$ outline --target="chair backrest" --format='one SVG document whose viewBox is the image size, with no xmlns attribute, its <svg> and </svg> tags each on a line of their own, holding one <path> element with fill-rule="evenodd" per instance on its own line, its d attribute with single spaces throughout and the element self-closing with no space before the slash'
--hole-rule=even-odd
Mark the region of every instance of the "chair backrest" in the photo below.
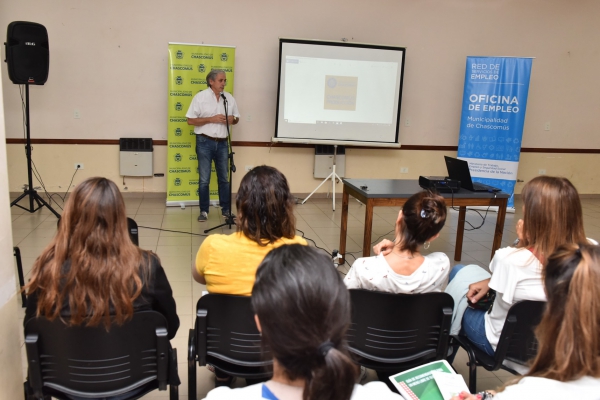
<svg viewBox="0 0 600 400">
<path fill-rule="evenodd" d="M 538 301 L 529 301 L 527 300 L 516 303 L 509 309 L 504 327 L 500 336 L 495 356 L 498 363 L 501 363 L 503 359 L 507 359 L 516 362 L 520 364 L 524 364 L 536 355 L 538 343 L 534 333 L 534 329 L 539 323 L 545 308 L 546 302 Z"/>
<path fill-rule="evenodd" d="M 248 367 L 259 367 L 272 364 L 271 357 L 268 351 L 263 354 L 261 347 L 260 334 L 256 326 L 251 305 L 251 297 L 219 294 L 206 294 L 200 298 L 197 304 L 197 315 L 195 327 L 196 333 L 196 346 L 199 364 L 205 365 L 207 355 L 238 365 Z"/>
<path fill-rule="evenodd" d="M 133 219 L 129 217 L 127 217 L 127 222 L 129 235 L 133 243 L 137 246 L 139 246 L 139 237 L 138 226 L 137 222 Z M 57 228 L 60 224 L 60 222 L 61 218 L 59 217 L 57 221 Z"/>
<path fill-rule="evenodd" d="M 131 219 L 133 218 L 128 217 L 127 219 L 129 235 L 133 243 L 137 246 L 139 246 L 139 240 L 138 225 L 135 220 Z"/>
<path fill-rule="evenodd" d="M 352 352 L 369 360 L 389 364 L 404 364 L 445 358 L 447 349 L 454 300 L 448 293 L 396 294 L 363 290 L 350 290 L 352 305 L 352 323 L 348 333 L 348 341 Z"/>
<path fill-rule="evenodd" d="M 113 323 L 108 330 L 102 325 L 96 327 L 68 326 L 58 318 L 52 321 L 42 317 L 30 319 L 25 326 L 25 339 L 29 370 L 29 381 L 34 391 L 39 398 L 43 386 L 74 396 L 91 397 L 97 398 L 121 395 L 156 380 L 159 388 L 166 390 L 169 354 L 169 345 L 167 335 L 167 321 L 160 313 L 153 311 L 141 311 L 134 313 L 132 319 L 119 326 Z"/>
</svg>

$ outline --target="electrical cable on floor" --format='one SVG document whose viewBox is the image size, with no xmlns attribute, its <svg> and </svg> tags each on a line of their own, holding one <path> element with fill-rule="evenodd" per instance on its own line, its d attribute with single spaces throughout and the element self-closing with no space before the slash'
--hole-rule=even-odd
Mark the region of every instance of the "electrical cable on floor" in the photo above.
<svg viewBox="0 0 600 400">
<path fill-rule="evenodd" d="M 477 213 L 482 219 L 482 221 L 480 225 L 476 227 L 466 220 L 466 212 L 465 215 L 465 220 L 464 222 L 470 226 L 471 226 L 471 229 L 463 229 L 466 231 L 471 231 L 479 229 L 485 224 L 485 221 L 491 206 L 492 205 L 489 205 L 486 210 L 484 215 L 481 214 L 478 210 L 470 209 L 467 208 L 466 211 L 471 211 Z M 451 204 L 450 208 L 456 211 L 460 212 L 460 209 L 458 209 L 454 206 L 453 201 L 454 203 L 454 192 L 451 187 L 450 189 L 452 194 L 451 199 Z"/>
<path fill-rule="evenodd" d="M 155 230 L 168 232 L 179 233 L 187 234 L 193 236 L 208 237 L 209 235 L 202 234 L 190 232 L 179 231 L 166 229 L 160 228 L 156 228 L 139 225 L 138 224 L 138 228 L 141 228 Z"/>
<path fill-rule="evenodd" d="M 53 196 L 57 196 L 61 199 L 64 205 L 66 196 L 73 181 L 77 170 L 74 173 L 66 193 L 64 197 L 62 197 L 57 193 L 50 194 L 47 190 L 41 175 L 38 170 L 33 160 L 33 156 L 31 153 L 32 173 L 40 185 L 44 192 L 48 200 L 48 203 L 51 207 L 52 203 L 53 203 L 63 211 L 63 208 L 57 201 L 53 199 Z M 22 120 L 23 136 L 24 140 L 26 140 L 27 121 L 26 120 L 26 107 L 23 90 L 24 85 L 19 85 L 20 95 L 22 104 L 22 108 L 23 122 Z M 31 146 L 30 151 L 33 152 L 33 146 Z M 35 189 L 33 188 L 27 188 L 30 189 Z M 27 154 L 27 147 L 26 152 Z"/>
</svg>

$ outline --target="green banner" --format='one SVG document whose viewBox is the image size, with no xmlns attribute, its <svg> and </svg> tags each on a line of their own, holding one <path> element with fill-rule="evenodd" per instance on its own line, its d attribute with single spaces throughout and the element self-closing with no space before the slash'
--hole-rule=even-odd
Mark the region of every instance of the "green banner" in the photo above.
<svg viewBox="0 0 600 400">
<path fill-rule="evenodd" d="M 169 43 L 168 119 L 167 184 L 167 205 L 177 206 L 184 205 L 198 205 L 199 193 L 199 180 L 197 159 L 195 150 L 196 142 L 193 126 L 187 124 L 186 113 L 193 98 L 197 93 L 207 88 L 206 76 L 213 69 L 223 69 L 227 75 L 226 91 L 233 94 L 234 76 L 235 48 L 222 46 Z M 211 203 L 218 203 L 218 184 L 213 162 L 210 187 L 210 195 Z"/>
</svg>

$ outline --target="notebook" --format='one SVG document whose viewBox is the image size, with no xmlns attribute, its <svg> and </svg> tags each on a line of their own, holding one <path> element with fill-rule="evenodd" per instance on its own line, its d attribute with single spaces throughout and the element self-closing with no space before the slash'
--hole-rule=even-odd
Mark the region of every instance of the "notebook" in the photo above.
<svg viewBox="0 0 600 400">
<path fill-rule="evenodd" d="M 471 181 L 472 180 L 467 161 L 445 156 L 444 155 L 449 178 L 455 180 L 461 181 L 461 187 L 467 190 L 475 192 L 499 192 L 502 190 L 491 186 Z"/>
</svg>

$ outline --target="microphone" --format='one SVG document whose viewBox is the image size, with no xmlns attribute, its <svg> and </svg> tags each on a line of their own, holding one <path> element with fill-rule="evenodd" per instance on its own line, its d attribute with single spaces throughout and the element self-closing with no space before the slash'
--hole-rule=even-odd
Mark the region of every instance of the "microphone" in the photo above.
<svg viewBox="0 0 600 400">
<path fill-rule="evenodd" d="M 226 102 L 227 100 L 223 92 L 220 92 L 220 95 L 222 99 Z"/>
</svg>

